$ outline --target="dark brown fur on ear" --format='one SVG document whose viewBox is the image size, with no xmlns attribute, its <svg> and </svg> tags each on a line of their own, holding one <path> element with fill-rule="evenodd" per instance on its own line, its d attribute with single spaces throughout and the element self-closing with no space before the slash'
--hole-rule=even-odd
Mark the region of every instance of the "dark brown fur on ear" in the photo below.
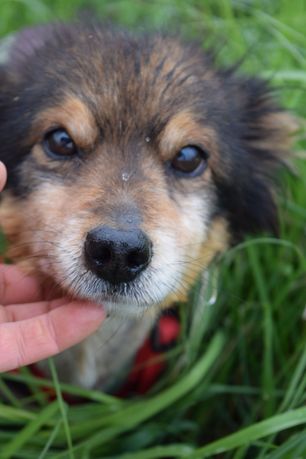
<svg viewBox="0 0 306 459">
<path fill-rule="evenodd" d="M 266 83 L 262 80 L 254 78 L 241 78 L 226 72 L 223 72 L 224 84 L 228 89 L 228 98 L 227 103 L 231 105 L 232 118 L 229 122 L 230 133 L 228 138 L 239 138 L 239 142 L 235 146 L 231 141 L 223 146 L 224 150 L 231 150 L 232 161 L 227 162 L 226 173 L 221 177 L 216 173 L 215 177 L 221 208 L 226 210 L 235 240 L 240 239 L 245 233 L 266 232 L 278 235 L 278 219 L 275 198 L 275 178 L 277 170 L 285 166 L 289 159 L 293 133 L 297 128 L 294 118 L 279 107 L 274 100 L 271 91 Z"/>
</svg>

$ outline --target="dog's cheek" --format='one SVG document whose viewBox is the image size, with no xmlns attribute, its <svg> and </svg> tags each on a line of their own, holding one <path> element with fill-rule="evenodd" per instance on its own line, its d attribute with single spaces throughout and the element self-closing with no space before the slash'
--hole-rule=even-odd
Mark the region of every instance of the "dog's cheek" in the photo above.
<svg viewBox="0 0 306 459">
<path fill-rule="evenodd" d="M 9 193 L 4 193 L 0 208 L 0 225 L 8 241 L 8 248 L 6 256 L 20 266 L 25 272 L 39 275 L 43 273 L 48 274 L 53 273 L 54 269 L 53 266 L 57 266 L 58 262 L 55 258 L 56 247 L 57 247 L 66 222 L 69 199 L 68 193 L 63 189 L 45 184 L 25 198 L 19 198 L 14 196 Z"/>
<path fill-rule="evenodd" d="M 39 217 L 31 205 L 31 201 L 18 198 L 6 191 L 1 198 L 0 213 L 0 226 L 8 243 L 5 256 L 19 266 L 22 270 L 28 274 L 39 274 L 40 270 L 37 264 L 37 259 L 34 255 L 33 247 L 34 243 L 38 241 L 39 237 L 38 218 Z"/>
<path fill-rule="evenodd" d="M 148 230 L 153 239 L 155 248 L 152 266 L 154 271 L 155 282 L 160 289 L 169 287 L 161 307 L 167 307 L 174 301 L 185 301 L 190 288 L 196 280 L 200 272 L 206 268 L 217 253 L 225 250 L 228 244 L 228 235 L 226 222 L 221 219 L 212 219 L 214 204 L 214 197 L 207 192 L 204 197 L 192 194 L 184 195 L 180 194 L 176 196 L 174 202 L 164 202 L 163 208 L 158 209 L 159 218 L 157 227 Z"/>
<path fill-rule="evenodd" d="M 188 298 L 188 293 L 199 277 L 200 273 L 206 270 L 217 255 L 226 251 L 230 245 L 230 232 L 228 227 L 228 223 L 223 217 L 216 217 L 211 221 L 205 237 L 202 242 L 194 243 L 193 245 L 190 243 L 186 246 L 185 261 L 181 263 L 182 268 L 181 276 L 181 280 L 178 284 L 165 299 L 161 305 L 163 309 L 167 308 L 177 301 L 182 302 L 186 302 Z M 187 247 L 190 249 L 189 254 Z"/>
<path fill-rule="evenodd" d="M 182 275 L 184 280 L 184 295 L 181 299 L 186 299 L 186 295 L 199 276 L 200 273 L 207 269 L 210 264 L 217 254 L 225 251 L 229 245 L 230 236 L 226 220 L 220 217 L 214 217 L 214 198 L 211 194 L 207 193 L 205 199 L 198 197 L 186 199 L 186 209 L 182 217 L 185 230 L 180 232 L 180 242 L 184 250 L 184 271 Z"/>
<path fill-rule="evenodd" d="M 50 274 L 52 278 L 61 283 L 61 279 L 66 276 L 65 267 L 65 260 L 70 260 L 75 259 L 77 249 L 80 250 L 80 242 L 81 220 L 71 216 L 78 215 L 75 198 L 77 191 L 67 186 L 57 186 L 53 183 L 52 185 L 45 184 L 32 195 L 31 201 L 28 205 L 29 215 L 36 215 L 37 223 L 36 234 L 33 238 L 33 250 L 37 255 L 37 261 L 40 270 L 46 274 Z"/>
<path fill-rule="evenodd" d="M 24 241 L 25 235 L 24 229 L 26 224 L 22 202 L 17 198 L 12 196 L 9 192 L 5 192 L 1 197 L 0 214 L 0 227 L 3 232 L 8 243 L 8 249 L 4 255 L 18 264 L 28 273 L 35 271 L 33 264 L 29 259 L 30 253 L 30 245 Z"/>
</svg>

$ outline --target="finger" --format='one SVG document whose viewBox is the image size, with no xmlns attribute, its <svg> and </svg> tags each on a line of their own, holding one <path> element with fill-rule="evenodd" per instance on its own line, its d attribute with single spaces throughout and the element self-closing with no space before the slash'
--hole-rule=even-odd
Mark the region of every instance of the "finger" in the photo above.
<svg viewBox="0 0 306 459">
<path fill-rule="evenodd" d="M 0 372 L 8 371 L 46 358 L 56 354 L 76 344 L 95 331 L 102 323 L 104 316 L 103 310 L 100 306 L 87 304 L 83 302 L 71 302 L 55 309 L 46 314 L 30 319 L 19 322 L 0 324 Z"/>
<path fill-rule="evenodd" d="M 38 301 L 42 298 L 42 290 L 37 280 L 31 277 L 27 276 L 21 271 L 13 265 L 6 265 L 0 264 L 0 303 L 5 305 L 7 304 L 26 303 Z"/>
<path fill-rule="evenodd" d="M 29 319 L 36 316 L 40 315 L 45 314 L 54 309 L 63 305 L 71 302 L 71 299 L 64 297 L 48 301 L 42 301 L 31 303 L 21 304 L 17 304 L 5 306 L 0 305 L 0 324 L 8 322 L 15 322 Z"/>
<path fill-rule="evenodd" d="M 0 193 L 4 187 L 5 183 L 6 183 L 7 175 L 6 169 L 3 163 L 0 160 Z"/>
</svg>

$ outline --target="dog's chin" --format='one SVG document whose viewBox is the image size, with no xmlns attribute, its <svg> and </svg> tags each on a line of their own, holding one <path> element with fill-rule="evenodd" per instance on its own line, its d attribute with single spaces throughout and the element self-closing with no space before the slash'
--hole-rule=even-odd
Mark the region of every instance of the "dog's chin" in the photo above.
<svg viewBox="0 0 306 459">
<path fill-rule="evenodd" d="M 128 296 L 96 295 L 90 296 L 86 295 L 86 297 L 82 297 L 89 301 L 94 302 L 102 306 L 108 316 L 115 317 L 136 318 L 140 318 L 144 315 L 152 315 L 154 318 L 158 312 L 159 307 L 159 303 L 145 302 L 144 300 L 143 302 L 135 301 L 136 299 Z"/>
<path fill-rule="evenodd" d="M 163 303 L 168 293 L 164 294 L 159 293 L 159 295 L 156 294 L 156 288 L 155 290 L 151 284 L 151 288 L 143 288 L 141 293 L 138 288 L 134 288 L 130 285 L 126 288 L 105 288 L 104 282 L 101 282 L 100 288 L 97 288 L 97 283 L 92 284 L 87 282 L 80 285 L 76 288 L 69 288 L 69 294 L 76 298 L 80 298 L 92 302 L 99 304 L 103 307 L 107 315 L 119 317 L 137 318 L 148 314 L 154 316 L 158 313 L 159 305 Z"/>
<path fill-rule="evenodd" d="M 140 304 L 136 304 L 132 302 L 134 300 L 127 298 L 123 298 L 120 300 L 113 300 L 108 299 L 101 302 L 107 314 L 111 316 L 122 317 L 135 318 L 139 318 L 146 314 L 151 314 L 155 317 L 155 312 L 158 308 L 158 305 L 154 304 L 145 304 L 147 303 Z"/>
</svg>

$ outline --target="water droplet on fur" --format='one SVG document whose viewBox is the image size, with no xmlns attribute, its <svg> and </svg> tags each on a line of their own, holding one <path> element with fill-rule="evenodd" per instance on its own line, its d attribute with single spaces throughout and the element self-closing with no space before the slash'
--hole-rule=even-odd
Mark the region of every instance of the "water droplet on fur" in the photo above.
<svg viewBox="0 0 306 459">
<path fill-rule="evenodd" d="M 146 137 L 145 140 L 148 144 L 151 140 L 151 138 L 150 137 Z"/>
<path fill-rule="evenodd" d="M 130 174 L 126 173 L 122 173 L 122 179 L 125 183 L 126 182 L 129 180 L 130 176 Z"/>
</svg>

